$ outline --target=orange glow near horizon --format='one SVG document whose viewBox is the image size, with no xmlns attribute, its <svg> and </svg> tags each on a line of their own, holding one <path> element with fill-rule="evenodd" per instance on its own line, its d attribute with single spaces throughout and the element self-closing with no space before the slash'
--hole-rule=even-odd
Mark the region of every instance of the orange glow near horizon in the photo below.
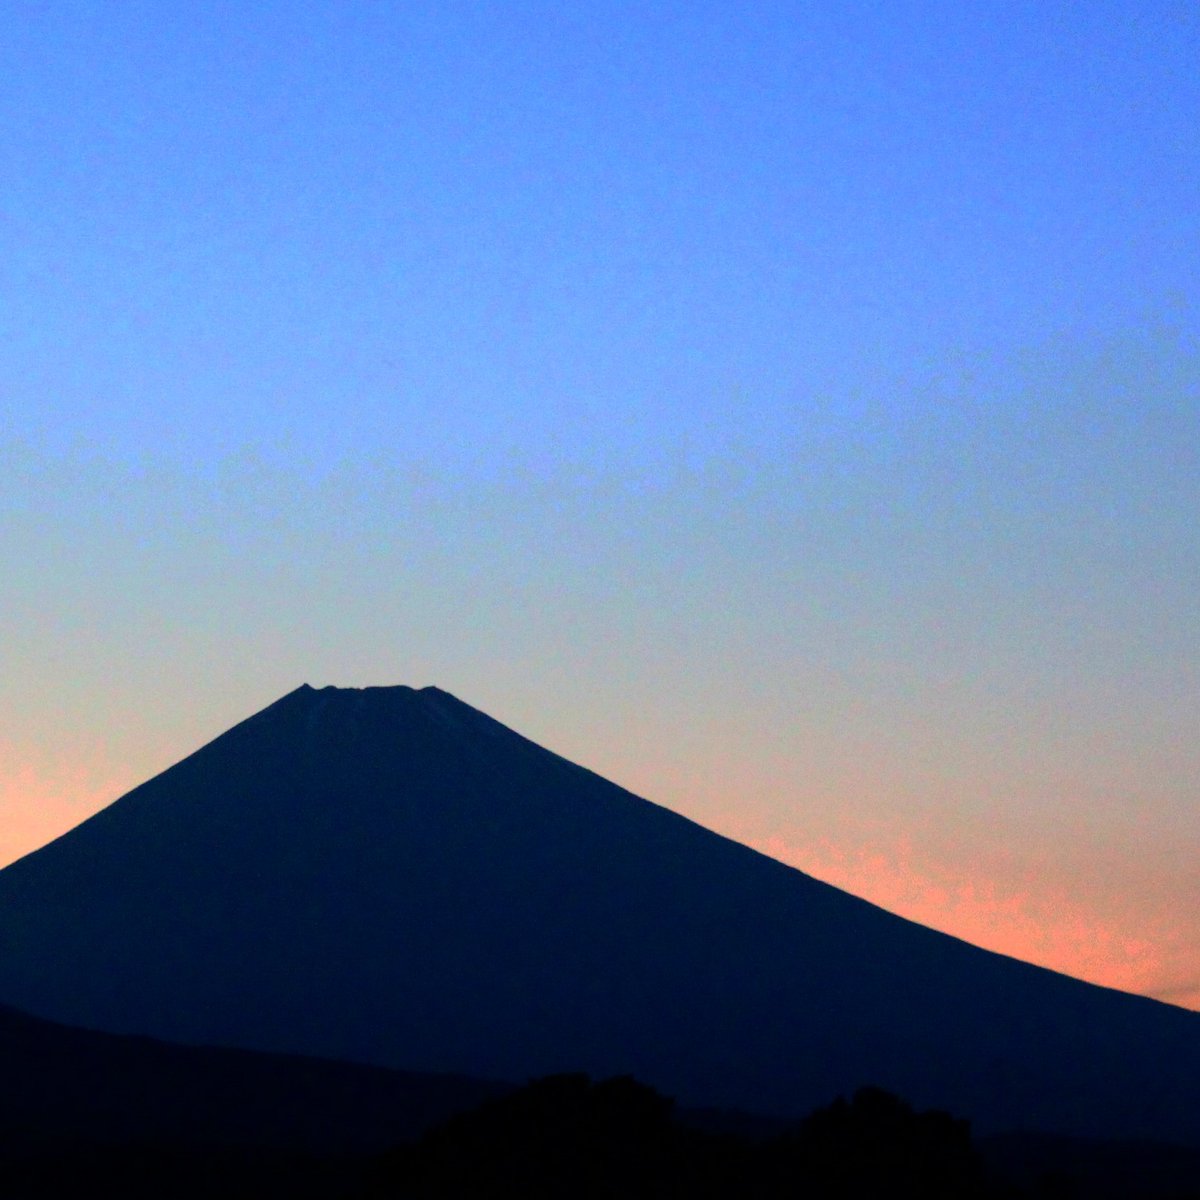
<svg viewBox="0 0 1200 1200">
<path fill-rule="evenodd" d="M 1105 986 L 1148 996 L 1200 1011 L 1200 988 L 1187 934 L 1163 914 L 1128 914 L 1123 920 L 1100 913 L 1068 895 L 1063 887 L 1050 884 L 1036 889 L 989 879 L 956 877 L 953 870 L 918 861 L 911 844 L 903 838 L 894 846 L 870 845 L 847 848 L 828 841 L 799 846 L 774 835 L 749 842 L 757 850 L 918 923 L 929 926 L 985 948 Z"/>
<path fill-rule="evenodd" d="M 10 743 L 0 742 L 0 853 L 1 868 L 62 835 L 134 786 L 136 781 L 107 764 L 99 753 L 90 756 L 90 761 L 67 767 L 55 764 L 21 751 Z"/>
</svg>

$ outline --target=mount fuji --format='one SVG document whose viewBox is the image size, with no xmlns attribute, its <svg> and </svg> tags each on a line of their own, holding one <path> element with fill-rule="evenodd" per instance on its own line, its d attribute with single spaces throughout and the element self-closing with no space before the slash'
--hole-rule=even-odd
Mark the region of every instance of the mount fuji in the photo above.
<svg viewBox="0 0 1200 1200">
<path fill-rule="evenodd" d="M 74 1026 L 196 1044 L 300 1054 L 389 1067 L 515 1081 L 553 1072 L 630 1073 L 687 1103 L 794 1117 L 868 1082 L 971 1118 L 982 1131 L 1029 1129 L 1080 1136 L 1155 1138 L 1200 1147 L 1200 1014 L 1086 983 L 972 946 L 889 913 L 641 799 L 540 747 L 438 688 L 315 689 L 301 686 L 55 841 L 0 871 L 0 1003 Z"/>
</svg>

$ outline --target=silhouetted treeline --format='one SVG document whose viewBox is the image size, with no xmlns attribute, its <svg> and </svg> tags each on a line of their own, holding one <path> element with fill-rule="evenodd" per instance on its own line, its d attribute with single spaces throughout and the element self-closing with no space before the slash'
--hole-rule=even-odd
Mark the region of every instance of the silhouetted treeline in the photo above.
<svg viewBox="0 0 1200 1200">
<path fill-rule="evenodd" d="M 850 1099 L 839 1098 L 791 1127 L 738 1114 L 677 1114 L 670 1100 L 628 1076 L 595 1083 L 580 1073 L 542 1078 L 441 1123 L 419 1138 L 379 1155 L 313 1147 L 206 1145 L 204 1141 L 104 1144 L 22 1125 L 11 1109 L 0 1133 L 0 1200 L 33 1200 L 118 1195 L 124 1200 L 216 1200 L 387 1200 L 508 1197 L 596 1200 L 703 1200 L 734 1197 L 744 1200 L 1145 1200 L 1200 1200 L 1200 1153 L 1153 1145 L 1089 1143 L 1039 1135 L 993 1140 L 982 1154 L 973 1144 L 968 1122 L 939 1111 L 917 1112 L 906 1101 L 878 1088 L 862 1088 Z"/>
<path fill-rule="evenodd" d="M 446 1123 L 414 1145 L 398 1149 L 381 1160 L 364 1195 L 371 1198 L 523 1195 L 529 1197 L 804 1197 L 852 1200 L 869 1197 L 963 1200 L 997 1195 L 987 1185 L 982 1160 L 972 1148 L 968 1124 L 942 1113 L 916 1113 L 903 1101 L 879 1089 L 864 1089 L 817 1112 L 785 1134 L 761 1140 L 700 1130 L 673 1119 L 671 1102 L 652 1089 L 625 1077 L 592 1084 L 583 1074 L 546 1078 Z"/>
<path fill-rule="evenodd" d="M 701 1128 L 690 1113 L 675 1114 L 670 1100 L 628 1077 L 596 1083 L 579 1074 L 548 1077 L 446 1122 L 416 1142 L 379 1158 L 357 1200 L 429 1200 L 452 1197 L 580 1197 L 584 1200 L 737 1197 L 746 1200 L 1144 1200 L 1200 1200 L 1200 1153 L 1163 1147 L 1079 1143 L 1053 1138 L 1009 1140 L 985 1156 L 972 1143 L 969 1122 L 939 1111 L 917 1112 L 901 1098 L 877 1088 L 862 1088 L 849 1101 L 842 1097 L 782 1132 L 767 1122 L 756 1134 L 749 1119 L 708 1114 Z"/>
</svg>

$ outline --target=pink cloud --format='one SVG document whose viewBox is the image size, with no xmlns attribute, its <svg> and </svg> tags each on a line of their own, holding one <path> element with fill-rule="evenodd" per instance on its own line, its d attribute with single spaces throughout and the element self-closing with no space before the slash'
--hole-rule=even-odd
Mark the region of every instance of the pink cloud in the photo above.
<svg viewBox="0 0 1200 1200">
<path fill-rule="evenodd" d="M 894 844 L 838 845 L 826 840 L 796 845 L 776 835 L 750 841 L 760 851 L 908 918 L 993 950 L 1108 986 L 1200 1009 L 1200 960 L 1194 930 L 1186 930 L 1168 911 L 1130 907 L 1106 913 L 1074 896 L 1066 886 L 1050 881 L 1018 881 L 978 874 L 971 878 L 917 856 L 908 840 L 900 837 Z"/>
</svg>

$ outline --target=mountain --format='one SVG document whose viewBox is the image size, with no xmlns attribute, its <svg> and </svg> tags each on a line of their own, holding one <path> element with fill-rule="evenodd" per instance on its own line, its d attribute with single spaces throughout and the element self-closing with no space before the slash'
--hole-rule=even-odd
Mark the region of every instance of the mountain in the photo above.
<svg viewBox="0 0 1200 1200">
<path fill-rule="evenodd" d="M 1028 1129 L 1085 1137 L 1143 1137 L 1200 1146 L 1200 1014 L 1078 981 L 980 949 L 897 917 L 645 801 L 543 749 L 437 688 L 334 689 L 300 687 L 57 840 L 0 872 L 0 1001 L 70 1024 L 168 1039 L 513 1081 L 555 1072 L 630 1073 L 689 1104 L 797 1116 L 867 1082 L 971 1118 L 983 1132 Z"/>
</svg>

